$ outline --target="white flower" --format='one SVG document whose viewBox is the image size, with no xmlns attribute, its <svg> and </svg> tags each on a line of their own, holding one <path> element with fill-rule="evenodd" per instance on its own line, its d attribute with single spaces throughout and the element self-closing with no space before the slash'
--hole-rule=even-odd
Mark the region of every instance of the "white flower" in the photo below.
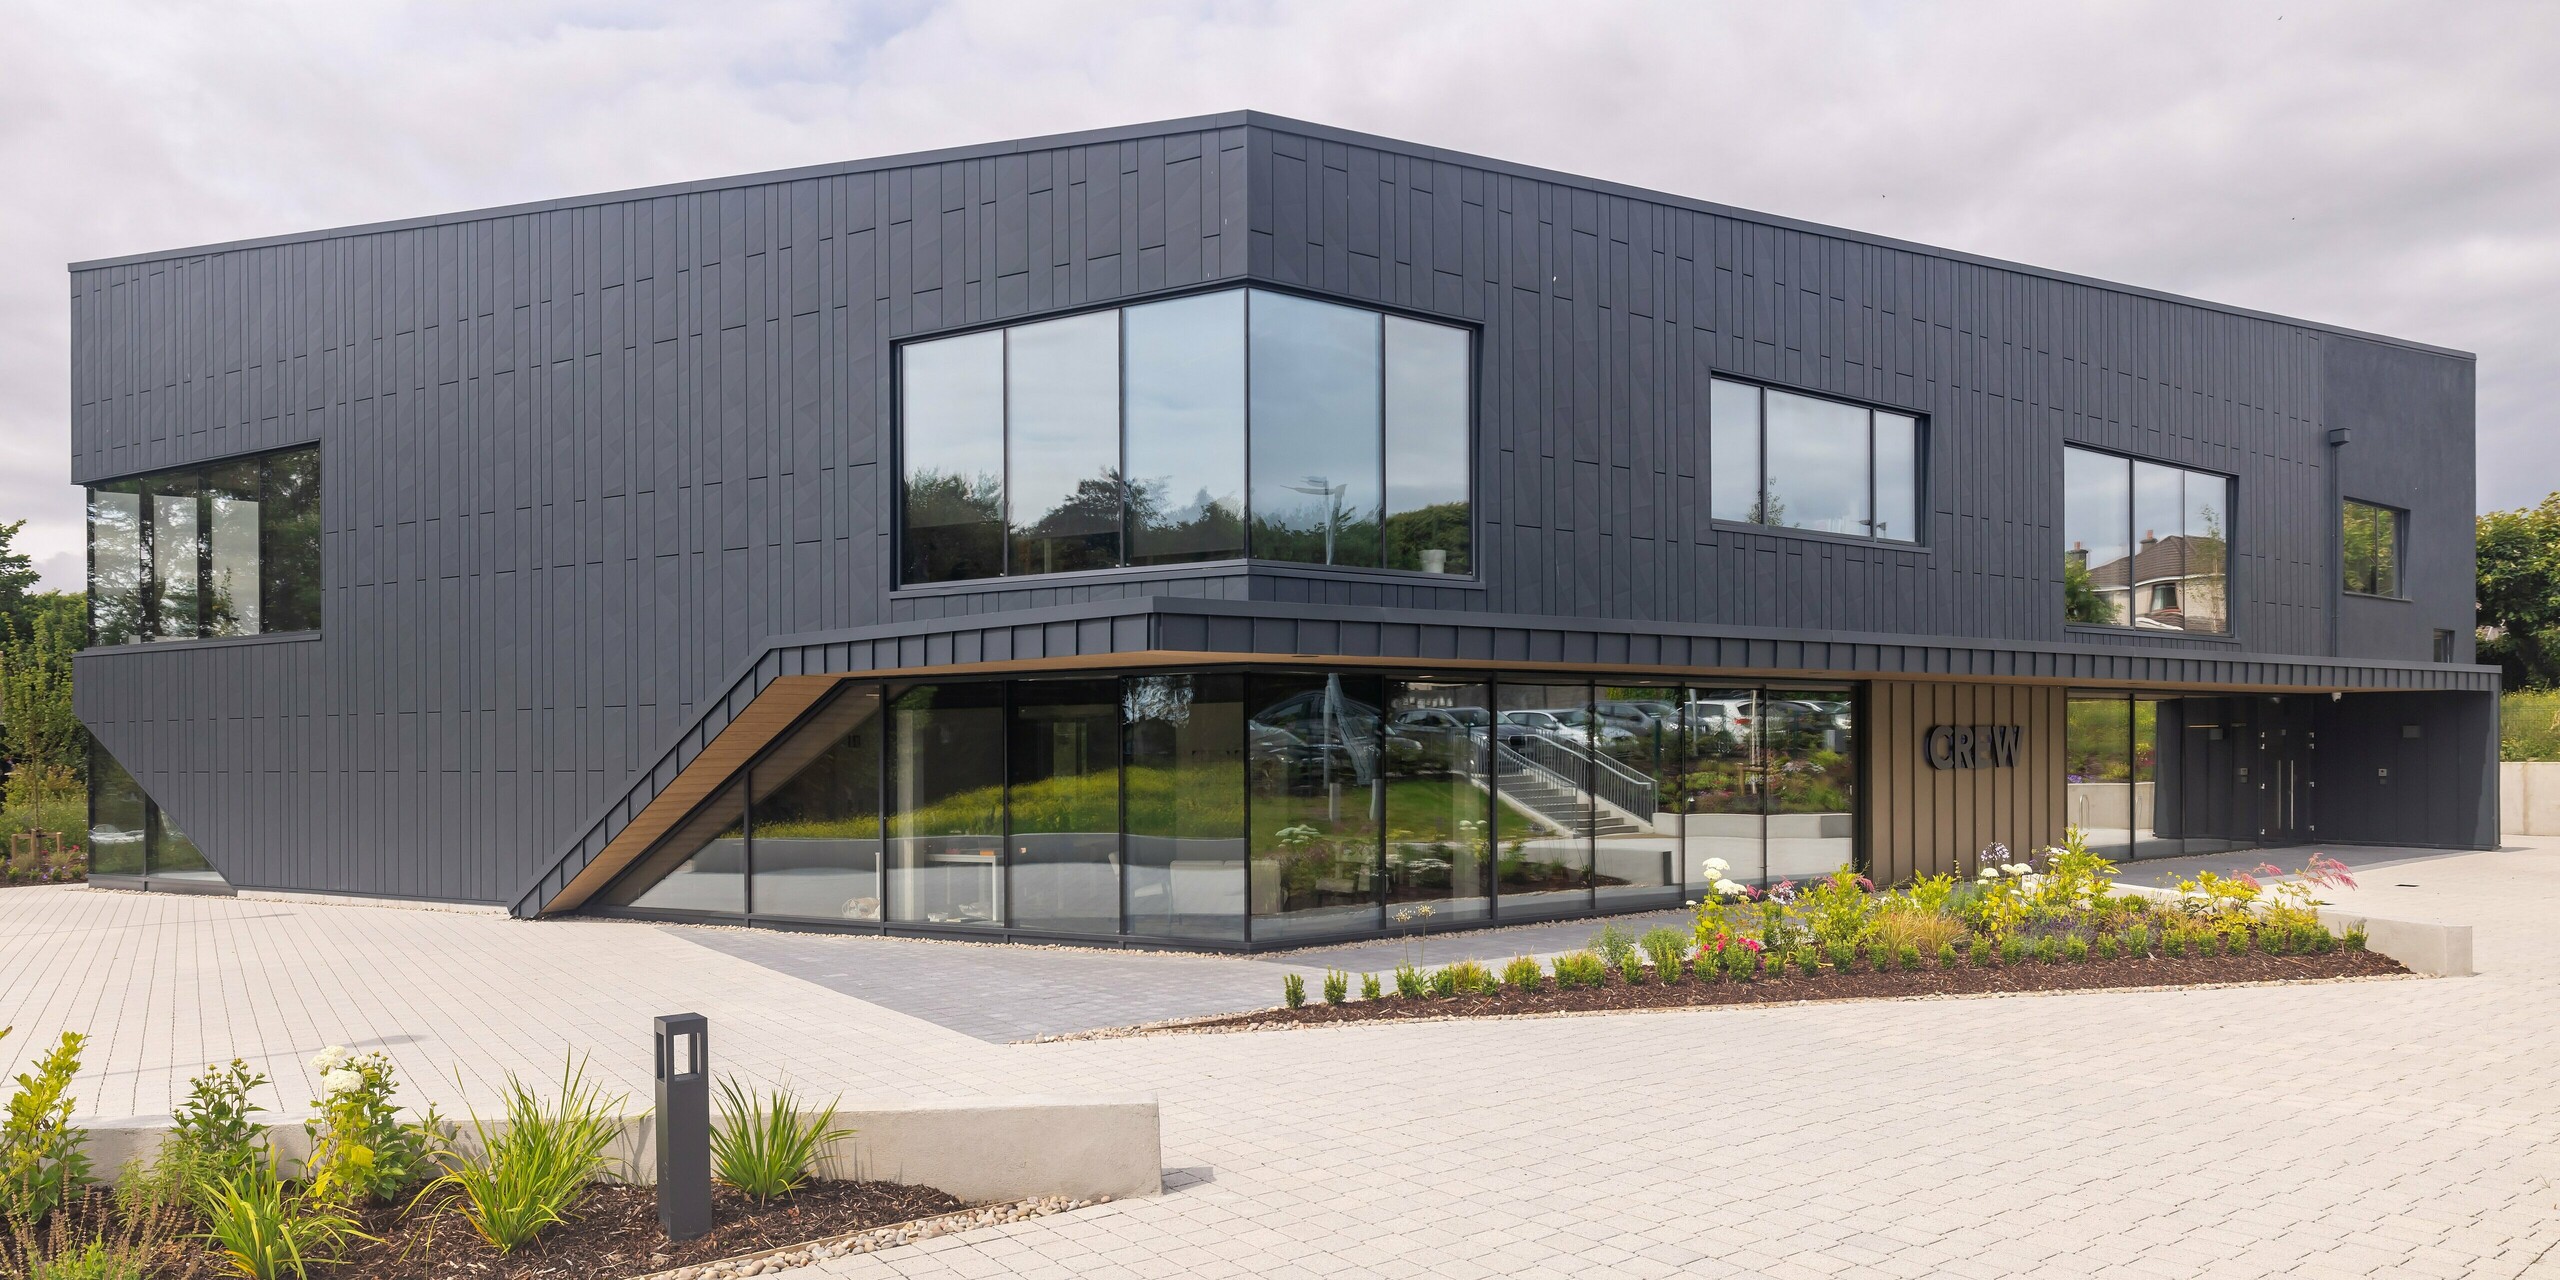
<svg viewBox="0 0 2560 1280">
<path fill-rule="evenodd" d="M 1704 864 L 1704 868 L 1712 878 L 1722 879 L 1730 869 L 1730 864 L 1719 856 L 1707 860 Z"/>
<path fill-rule="evenodd" d="M 1989 866 L 1984 866 L 1979 869 L 1978 878 L 1985 881 L 1997 880 L 2000 873 L 1996 868 Z"/>
<path fill-rule="evenodd" d="M 1718 896 L 1737 896 L 1746 892 L 1745 886 L 1729 879 L 1718 878 L 1711 887 Z"/>
<path fill-rule="evenodd" d="M 323 1095 L 332 1097 L 362 1088 L 364 1084 L 363 1076 L 352 1069 L 338 1068 L 326 1072 L 321 1079 Z"/>
<path fill-rule="evenodd" d="M 335 1071 L 354 1058 L 354 1053 L 344 1046 L 331 1045 L 313 1058 L 310 1064 L 312 1070 L 326 1075 Z"/>
</svg>

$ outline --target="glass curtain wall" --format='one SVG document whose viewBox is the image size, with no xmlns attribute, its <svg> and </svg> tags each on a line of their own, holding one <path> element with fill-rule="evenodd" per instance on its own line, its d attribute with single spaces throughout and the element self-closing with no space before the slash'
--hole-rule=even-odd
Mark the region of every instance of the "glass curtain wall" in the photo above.
<svg viewBox="0 0 2560 1280">
<path fill-rule="evenodd" d="M 600 904 L 655 912 L 1257 944 L 1376 934 L 1402 924 L 1534 919 L 1667 904 L 1707 882 L 1707 861 L 1745 884 L 1814 878 L 1855 861 L 1856 717 L 1847 688 L 1625 684 L 1300 672 L 1204 672 L 889 685 L 852 682 L 821 703 L 601 894 Z M 102 851 L 136 818 L 103 767 L 95 822 Z"/>
<path fill-rule="evenodd" d="M 89 867 L 92 874 L 139 876 L 147 873 L 146 847 L 149 833 L 148 798 L 136 782 L 111 754 L 93 742 L 89 754 Z"/>
<path fill-rule="evenodd" d="M 1923 470 L 1919 420 L 1911 415 L 1721 378 L 1711 382 L 1709 410 L 1710 511 L 1715 519 L 1794 528 L 1892 542 L 1919 542 Z"/>
<path fill-rule="evenodd" d="M 1008 813 L 1012 915 L 1018 928 L 1106 935 L 1120 931 L 1122 796 L 1120 760 L 1121 681 L 1107 678 L 1015 682 L 1010 730 Z"/>
<path fill-rule="evenodd" d="M 1581 724 L 1590 718 L 1590 685 L 1503 683 L 1498 686 L 1495 767 L 1502 804 L 1497 809 L 1499 888 L 1505 918 L 1572 913 L 1587 910 L 1591 901 L 1592 841 L 1596 818 L 1590 736 Z"/>
<path fill-rule="evenodd" d="M 1385 897 L 1392 922 L 1417 905 L 1429 905 L 1436 920 L 1478 920 L 1491 915 L 1493 830 L 1491 758 L 1493 715 L 1490 684 L 1481 682 L 1391 681 L 1383 753 L 1386 797 Z"/>
<path fill-rule="evenodd" d="M 2161 700 L 2114 693 L 2071 693 L 2066 722 L 2066 822 L 2083 830 L 2092 851 L 2118 861 L 2175 856 L 2189 851 L 2187 840 L 2159 834 L 2157 827 L 2164 805 L 2174 804 L 2174 780 L 2164 789 L 2160 770 Z"/>
<path fill-rule="evenodd" d="M 1381 745 L 1383 681 L 1365 675 L 1254 675 L 1247 677 L 1247 803 L 1250 822 L 1250 937 L 1256 942 L 1373 930 L 1381 925 L 1381 835 L 1387 797 Z"/>
<path fill-rule="evenodd" d="M 88 591 L 91 643 L 96 646 L 317 630 L 320 618 L 319 450 L 307 447 L 101 483 L 88 489 Z"/>
<path fill-rule="evenodd" d="M 1232 674 L 1140 675 L 1126 679 L 1121 693 L 1127 823 L 1125 909 L 1130 933 L 1150 937 L 1242 942 L 1246 910 L 1244 677 Z"/>
<path fill-rule="evenodd" d="M 1767 689 L 1762 692 L 1762 757 L 1767 824 L 1765 877 L 1772 881 L 1801 881 L 1820 877 L 1855 861 L 1856 768 L 1854 722 L 1851 695 L 1846 689 Z"/>
<path fill-rule="evenodd" d="M 1679 686 L 1600 686 L 1588 721 L 1594 745 L 1594 880 L 1596 902 L 1602 909 L 1627 909 L 1676 901 L 1681 894 L 1679 780 L 1685 764 L 1685 737 L 1679 709 L 1685 694 Z"/>
<path fill-rule="evenodd" d="M 1431 573 L 1472 573 L 1472 333 L 1463 328 L 1265 290 L 1229 290 L 905 344 L 900 348 L 899 435 L 903 474 L 901 582 L 913 584 L 1236 557 Z"/>
<path fill-rule="evenodd" d="M 896 686 L 891 687 L 886 783 L 889 848 L 889 920 L 949 926 L 987 926 L 1003 922 L 1001 855 L 1004 844 L 1006 761 L 1006 684 L 990 682 Z"/>
<path fill-rule="evenodd" d="M 881 765 L 885 726 L 882 695 L 878 686 L 856 685 L 840 690 L 753 767 L 751 879 L 752 909 L 756 914 L 818 920 L 876 921 L 883 918 L 881 875 Z"/>
</svg>

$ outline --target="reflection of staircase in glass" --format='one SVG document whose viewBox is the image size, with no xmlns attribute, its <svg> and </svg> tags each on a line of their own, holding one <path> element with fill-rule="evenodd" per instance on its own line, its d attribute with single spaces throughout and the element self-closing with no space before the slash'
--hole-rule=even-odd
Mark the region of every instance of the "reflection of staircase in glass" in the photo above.
<svg viewBox="0 0 2560 1280">
<path fill-rule="evenodd" d="M 1648 807 L 1654 791 L 1653 784 L 1612 761 L 1600 760 L 1596 802 L 1588 805 L 1578 783 L 1567 770 L 1579 771 L 1593 763 L 1578 750 L 1546 738 L 1523 736 L 1517 744 L 1497 741 L 1494 754 L 1501 798 L 1528 814 L 1554 833 L 1588 837 L 1633 834 L 1652 830 L 1649 823 L 1622 803 L 1631 781 L 1640 783 Z"/>
</svg>

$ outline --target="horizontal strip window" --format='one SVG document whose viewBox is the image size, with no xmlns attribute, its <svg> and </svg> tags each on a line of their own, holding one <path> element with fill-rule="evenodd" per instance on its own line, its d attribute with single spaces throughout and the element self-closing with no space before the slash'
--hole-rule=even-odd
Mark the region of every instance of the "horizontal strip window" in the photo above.
<svg viewBox="0 0 2560 1280">
<path fill-rule="evenodd" d="M 1839 686 L 1599 684 L 1555 678 L 1257 670 L 913 683 L 846 682 L 601 893 L 598 906 L 656 913 L 1261 946 L 1468 921 L 1510 921 L 1674 905 L 1717 878 L 1762 883 L 1817 877 L 1856 861 L 1856 698 Z"/>
<path fill-rule="evenodd" d="M 1713 518 L 1897 543 L 1921 542 L 1924 476 L 1922 423 L 1911 415 L 1717 377 L 1710 396 L 1710 503 Z"/>
<path fill-rule="evenodd" d="M 91 646 L 317 631 L 321 624 L 320 469 L 318 446 L 314 445 L 99 483 L 87 489 L 87 593 Z"/>
<path fill-rule="evenodd" d="M 1228 290 L 906 344 L 899 349 L 903 585 L 1240 558 L 1450 574 L 1472 573 L 1472 337 L 1466 329 L 1263 290 Z"/>
<path fill-rule="evenodd" d="M 2066 623 L 2220 635 L 2230 631 L 2228 576 L 2233 482 L 2230 477 L 2066 445 L 2063 546 L 2064 615 Z"/>
<path fill-rule="evenodd" d="M 2343 589 L 2350 594 L 2394 598 L 2403 597 L 2400 569 L 2407 516 L 2403 510 L 2356 500 L 2347 500 L 2342 503 L 2341 530 Z"/>
</svg>

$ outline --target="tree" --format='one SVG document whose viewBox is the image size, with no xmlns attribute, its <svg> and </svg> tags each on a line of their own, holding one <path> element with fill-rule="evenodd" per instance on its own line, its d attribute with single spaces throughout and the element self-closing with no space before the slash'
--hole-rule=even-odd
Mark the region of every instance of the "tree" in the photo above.
<svg viewBox="0 0 2560 1280">
<path fill-rule="evenodd" d="M 0 525 L 0 620 L 15 623 L 22 622 L 31 589 L 39 578 L 29 555 L 14 549 L 12 545 L 15 536 L 24 528 L 25 520 Z"/>
<path fill-rule="evenodd" d="M 2476 618 L 2480 629 L 2480 657 L 2499 663 L 2509 688 L 2547 688 L 2560 683 L 2560 492 L 2555 492 L 2534 507 L 2490 513 L 2477 518 Z"/>
<path fill-rule="evenodd" d="M 73 656 L 82 640 L 84 599 L 79 593 L 34 593 L 21 598 L 18 618 L 0 617 L 0 758 L 17 784 L 55 769 L 75 778 L 85 772 L 87 735 L 72 709 Z"/>
<path fill-rule="evenodd" d="M 2109 624 L 2117 621 L 2114 606 L 2095 589 L 2084 555 L 2074 554 L 2066 558 L 2064 576 L 2065 600 L 2065 620 L 2072 623 Z"/>
</svg>

